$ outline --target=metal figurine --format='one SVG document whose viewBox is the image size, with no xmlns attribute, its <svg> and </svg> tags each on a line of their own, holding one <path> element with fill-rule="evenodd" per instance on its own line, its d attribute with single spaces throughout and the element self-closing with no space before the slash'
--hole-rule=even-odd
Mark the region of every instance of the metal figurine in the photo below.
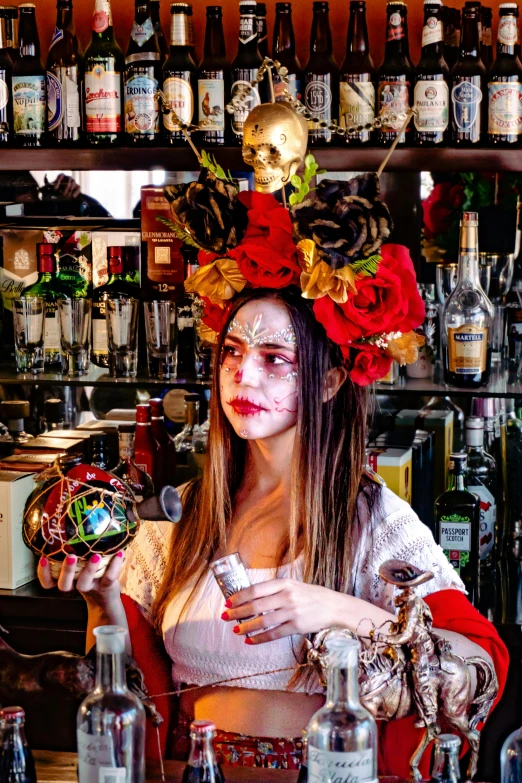
<svg viewBox="0 0 522 783">
<path fill-rule="evenodd" d="M 452 653 L 451 644 L 433 632 L 431 611 L 423 599 L 415 595 L 415 588 L 433 578 L 430 571 L 423 572 L 405 561 L 388 560 L 378 569 L 382 580 L 401 589 L 395 600 L 398 611 L 397 618 L 386 633 L 379 628 L 370 632 L 369 640 L 361 638 L 362 646 L 359 661 L 359 685 L 361 702 L 377 720 L 396 719 L 416 714 L 419 719 L 415 725 L 425 729 L 410 762 L 411 777 L 414 782 L 422 780 L 419 765 L 423 755 L 430 742 L 444 729 L 454 729 L 468 740 L 471 753 L 467 776 L 471 781 L 477 770 L 480 735 L 476 725 L 486 720 L 498 691 L 498 682 L 492 664 L 480 657 L 463 658 Z M 308 662 L 318 665 L 322 682 L 327 664 L 326 639 L 332 635 L 354 636 L 348 629 L 332 628 L 317 634 L 308 655 Z M 469 667 L 475 667 L 477 684 L 473 690 Z"/>
</svg>

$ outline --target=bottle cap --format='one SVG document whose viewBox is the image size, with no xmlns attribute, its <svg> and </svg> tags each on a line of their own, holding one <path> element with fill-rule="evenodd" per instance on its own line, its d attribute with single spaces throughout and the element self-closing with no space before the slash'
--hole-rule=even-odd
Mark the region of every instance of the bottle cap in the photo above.
<svg viewBox="0 0 522 783">
<path fill-rule="evenodd" d="M 459 749 L 461 744 L 460 738 L 456 735 L 448 733 L 440 734 L 436 737 L 434 741 L 435 745 L 442 749 Z"/>
<path fill-rule="evenodd" d="M 30 405 L 28 401 L 1 401 L 1 411 L 3 416 L 9 420 L 27 418 L 30 414 Z"/>
<path fill-rule="evenodd" d="M 291 12 L 292 8 L 291 3 L 289 2 L 277 2 L 275 8 L 276 8 L 276 12 L 279 11 L 285 11 Z M 352 0 L 353 3 L 354 0 Z M 361 0 L 359 0 L 360 3 Z"/>
<path fill-rule="evenodd" d="M 0 709 L 0 721 L 3 720 L 9 721 L 19 719 L 25 719 L 25 712 L 23 708 L 19 706 L 9 706 Z"/>
<path fill-rule="evenodd" d="M 468 417 L 465 422 L 466 432 L 466 445 L 471 446 L 482 446 L 484 441 L 484 422 L 482 418 L 478 417 Z"/>
<path fill-rule="evenodd" d="M 216 731 L 216 727 L 214 723 L 208 720 L 193 720 L 190 725 L 190 732 L 196 734 L 204 734 Z"/>
<path fill-rule="evenodd" d="M 126 630 L 118 626 L 113 625 L 97 626 L 93 632 L 96 638 L 96 649 L 97 653 L 106 654 L 121 654 L 125 652 L 125 642 Z"/>
<path fill-rule="evenodd" d="M 242 11 L 246 11 L 255 10 L 256 6 L 257 5 L 256 0 L 240 0 L 239 7 L 240 5 L 240 12 Z"/>
<path fill-rule="evenodd" d="M 222 14 L 222 6 L 216 5 L 211 5 L 206 7 L 206 17 L 216 15 L 221 16 Z"/>
<path fill-rule="evenodd" d="M 458 453 L 451 453 L 449 459 L 449 471 L 460 475 L 464 473 L 467 466 L 467 454 L 460 452 Z"/>
<path fill-rule="evenodd" d="M 44 412 L 45 418 L 48 422 L 55 423 L 63 419 L 65 411 L 65 403 L 60 399 L 52 398 L 44 401 Z"/>
<path fill-rule="evenodd" d="M 151 420 L 151 409 L 149 404 L 138 404 L 136 407 L 136 423 L 149 423 Z"/>
<path fill-rule="evenodd" d="M 499 11 L 503 9 L 513 9 L 517 11 L 518 7 L 517 3 L 502 3 L 500 4 L 499 5 Z M 483 10 L 486 11 L 491 9 L 484 8 Z"/>
<path fill-rule="evenodd" d="M 151 415 L 156 418 L 164 416 L 163 404 L 163 400 L 160 398 L 151 398 L 149 402 L 151 409 Z"/>
<path fill-rule="evenodd" d="M 36 247 L 37 249 L 37 260 L 38 270 L 40 273 L 45 272 L 54 272 L 56 268 L 55 254 L 56 246 L 50 243 L 37 243 Z"/>
<path fill-rule="evenodd" d="M 424 4 L 425 6 L 430 5 L 437 5 L 442 6 L 442 0 L 424 0 Z"/>
</svg>

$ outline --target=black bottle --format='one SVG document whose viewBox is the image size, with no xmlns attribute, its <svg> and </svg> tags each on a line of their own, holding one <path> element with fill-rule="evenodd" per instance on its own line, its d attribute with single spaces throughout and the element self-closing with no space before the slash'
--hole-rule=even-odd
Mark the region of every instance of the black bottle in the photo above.
<svg viewBox="0 0 522 783">
<path fill-rule="evenodd" d="M 522 107 L 520 98 L 522 89 L 522 63 L 518 56 L 518 7 L 511 4 L 501 4 L 499 8 L 499 22 L 497 36 L 497 55 L 489 73 L 488 84 L 488 141 L 490 145 L 512 147 L 522 145 Z"/>
<path fill-rule="evenodd" d="M 56 27 L 47 59 L 48 139 L 52 144 L 66 145 L 79 143 L 81 139 L 81 107 L 82 61 L 81 52 L 74 25 L 72 0 L 58 0 Z"/>
<path fill-rule="evenodd" d="M 339 124 L 344 128 L 372 123 L 375 116 L 375 89 L 374 84 L 375 74 L 373 62 L 369 51 L 366 15 L 366 3 L 362 0 L 351 0 L 346 52 L 346 58 L 340 69 L 340 99 Z M 352 145 L 358 145 L 370 142 L 372 135 L 371 130 L 362 130 L 343 137 L 346 143 Z"/>
<path fill-rule="evenodd" d="M 160 0 L 150 0 L 150 6 L 151 18 L 153 23 L 156 36 L 160 49 L 162 60 L 163 63 L 169 54 L 169 46 L 163 32 L 160 16 Z"/>
<path fill-rule="evenodd" d="M 91 460 L 91 465 L 102 470 L 109 470 L 109 458 L 107 448 L 107 437 L 105 433 L 99 433 L 91 436 L 90 438 Z"/>
<path fill-rule="evenodd" d="M 481 5 L 481 57 L 488 72 L 492 66 L 493 60 L 492 31 L 492 9 Z"/>
<path fill-rule="evenodd" d="M 19 38 L 18 7 L 11 5 L 3 7 L 2 15 L 3 15 L 6 21 L 6 28 L 7 44 L 13 65 L 14 66 L 20 57 Z"/>
<path fill-rule="evenodd" d="M 485 67 L 480 57 L 479 16 L 478 9 L 474 7 L 463 8 L 462 17 L 462 31 L 459 56 L 451 72 L 451 108 L 452 144 L 459 146 L 472 146 L 482 141 L 483 118 L 485 110 L 485 102 L 484 96 L 486 73 Z"/>
<path fill-rule="evenodd" d="M 14 140 L 17 145 L 27 147 L 41 147 L 44 141 L 47 125 L 46 73 L 41 60 L 39 39 L 34 4 L 27 3 L 20 6 L 20 26 L 19 30 L 20 50 L 20 56 L 13 69 L 12 86 L 14 121 Z"/>
<path fill-rule="evenodd" d="M 412 104 L 413 94 L 414 68 L 410 58 L 409 51 L 407 20 L 407 8 L 405 2 L 387 2 L 387 18 L 385 52 L 384 59 L 377 76 L 377 115 L 381 113 L 396 115 L 406 112 Z M 386 146 L 391 144 L 396 138 L 404 121 L 400 119 L 394 120 L 389 119 L 375 133 L 377 144 Z M 412 123 L 410 122 L 399 140 L 398 144 L 403 145 L 409 143 L 412 136 Z"/>
<path fill-rule="evenodd" d="M 327 129 L 329 125 L 337 120 L 337 113 L 339 105 L 339 69 L 333 55 L 332 37 L 329 21 L 329 2 L 317 1 L 313 5 L 313 17 L 310 47 L 310 58 L 304 69 L 304 97 L 303 102 L 310 113 L 318 122 L 309 121 L 309 134 L 308 141 L 309 145 L 323 145 L 333 143 L 336 137 L 335 131 Z"/>
<path fill-rule="evenodd" d="M 4 15 L 0 15 L 0 145 L 5 145 L 10 143 L 12 137 L 13 127 L 13 120 L 11 94 L 11 83 L 13 67 L 7 44 L 6 31 L 6 20 Z"/>
<path fill-rule="evenodd" d="M 200 142 L 204 145 L 224 145 L 226 130 L 226 113 L 225 104 L 230 88 L 230 66 L 226 58 L 226 51 L 222 20 L 222 6 L 207 6 L 204 54 L 198 70 L 198 123 L 203 125 L 200 135 Z"/>
<path fill-rule="evenodd" d="M 267 13 L 266 4 L 261 2 L 257 2 L 256 7 L 256 30 L 258 38 L 258 46 L 261 56 L 264 58 L 269 56 L 268 43 Z"/>
<path fill-rule="evenodd" d="M 149 0 L 135 0 L 135 15 L 129 43 L 125 58 L 124 89 L 124 121 L 127 144 L 150 145 L 158 141 L 160 129 L 158 100 L 156 94 L 161 82 L 161 54 L 152 19 Z"/>
<path fill-rule="evenodd" d="M 233 143 L 241 145 L 243 132 L 243 124 L 252 108 L 266 100 L 267 94 L 266 80 L 254 86 L 249 85 L 257 76 L 259 68 L 263 60 L 259 50 L 256 26 L 256 0 L 240 0 L 240 19 L 238 53 L 232 63 L 231 78 L 231 99 L 240 93 L 245 93 L 240 104 L 231 115 L 231 126 Z"/>
<path fill-rule="evenodd" d="M 293 98 L 301 99 L 301 92 L 302 74 L 300 62 L 296 54 L 294 31 L 292 21 L 292 7 L 290 2 L 277 2 L 276 7 L 276 14 L 273 39 L 273 59 L 279 61 L 281 65 L 287 68 L 288 88 Z M 284 84 L 274 71 L 274 86 L 276 101 L 284 99 L 283 90 Z"/>
<path fill-rule="evenodd" d="M 424 20 L 421 59 L 416 68 L 416 82 L 414 92 L 414 106 L 418 113 L 414 120 L 414 143 L 418 146 L 440 146 L 446 142 L 449 119 L 449 69 L 443 55 L 443 36 L 442 5 L 441 0 L 424 0 Z"/>
<path fill-rule="evenodd" d="M 168 106 L 174 109 L 179 119 L 183 122 L 189 124 L 194 121 L 194 98 L 197 87 L 197 67 L 192 54 L 193 46 L 192 15 L 192 7 L 185 3 L 174 3 L 171 7 L 172 18 L 169 56 L 163 66 L 163 91 Z M 186 139 L 174 117 L 169 114 L 164 114 L 163 118 L 164 130 L 164 140 L 171 145 L 186 145 Z"/>
</svg>

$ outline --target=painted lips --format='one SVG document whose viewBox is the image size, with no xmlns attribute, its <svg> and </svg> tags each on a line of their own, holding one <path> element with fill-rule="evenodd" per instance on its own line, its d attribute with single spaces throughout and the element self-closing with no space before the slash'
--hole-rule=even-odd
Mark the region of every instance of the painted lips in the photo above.
<svg viewBox="0 0 522 783">
<path fill-rule="evenodd" d="M 239 398 L 235 398 L 228 403 L 233 409 L 235 413 L 242 416 L 246 416 L 255 415 L 267 410 L 267 409 L 252 402 L 251 401 Z"/>
</svg>

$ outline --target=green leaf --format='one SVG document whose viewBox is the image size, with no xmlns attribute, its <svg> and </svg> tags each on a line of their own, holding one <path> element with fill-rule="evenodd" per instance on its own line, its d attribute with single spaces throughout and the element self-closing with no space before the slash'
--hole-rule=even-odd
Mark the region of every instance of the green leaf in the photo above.
<svg viewBox="0 0 522 783">
<path fill-rule="evenodd" d="M 308 184 L 304 182 L 301 186 L 298 193 L 304 197 L 305 196 L 309 193 L 310 189 Z"/>
<path fill-rule="evenodd" d="M 292 193 L 289 197 L 289 202 L 292 206 L 300 202 L 296 193 Z"/>
<path fill-rule="evenodd" d="M 294 187 L 299 188 L 301 185 L 301 179 L 299 175 L 295 174 L 291 177 L 291 183 Z"/>
<path fill-rule="evenodd" d="M 315 158 L 312 153 L 308 153 L 305 157 L 304 161 L 305 165 L 307 168 L 314 163 L 315 163 Z"/>
<path fill-rule="evenodd" d="M 382 259 L 381 255 L 376 254 L 364 259 L 360 259 L 351 264 L 350 263 L 350 268 L 357 274 L 365 276 L 375 275 L 378 270 L 379 264 Z"/>
<path fill-rule="evenodd" d="M 318 165 L 319 164 L 315 163 L 311 165 L 308 170 L 309 170 L 313 177 L 316 173 L 318 169 Z"/>
<path fill-rule="evenodd" d="M 157 220 L 168 227 L 172 231 L 176 237 L 186 244 L 195 248 L 200 249 L 204 249 L 191 235 L 180 226 L 166 218 L 162 216 L 158 216 Z"/>
<path fill-rule="evenodd" d="M 327 173 L 327 170 L 325 169 L 321 169 L 316 172 L 317 175 L 322 175 Z"/>
</svg>

